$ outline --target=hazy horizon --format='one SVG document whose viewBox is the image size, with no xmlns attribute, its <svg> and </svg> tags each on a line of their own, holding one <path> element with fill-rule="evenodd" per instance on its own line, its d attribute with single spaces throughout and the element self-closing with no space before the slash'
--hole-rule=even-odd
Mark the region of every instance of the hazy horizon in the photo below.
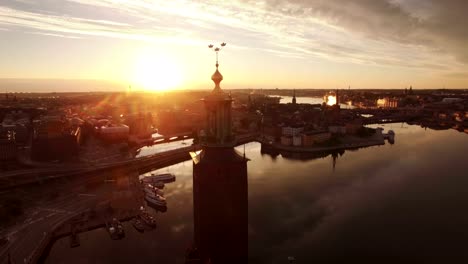
<svg viewBox="0 0 468 264">
<path fill-rule="evenodd" d="M 130 91 L 137 92 L 157 92 L 180 91 L 188 90 L 189 91 L 208 91 L 214 88 L 212 86 L 208 81 L 206 87 L 199 87 L 187 88 L 181 87 L 173 89 L 160 91 L 156 90 L 139 90 L 135 89 L 129 90 L 129 86 L 127 85 L 115 82 L 103 80 L 79 79 L 32 79 L 28 78 L 22 79 L 4 78 L 0 78 L 0 94 L 6 93 L 60 93 L 69 92 L 73 93 L 92 92 L 126 92 Z M 303 88 L 291 87 L 260 88 L 244 87 L 234 87 L 225 90 L 275 90 L 276 88 L 280 90 L 333 90 L 337 89 L 344 90 L 348 90 L 348 87 L 340 87 L 333 89 L 318 87 Z M 352 90 L 403 90 L 406 88 L 381 88 L 377 87 L 373 88 L 369 88 L 351 87 Z M 453 90 L 467 90 L 468 88 L 453 88 L 449 87 L 441 88 L 433 88 L 413 87 L 414 90 L 436 90 L 440 89 Z"/>
</svg>

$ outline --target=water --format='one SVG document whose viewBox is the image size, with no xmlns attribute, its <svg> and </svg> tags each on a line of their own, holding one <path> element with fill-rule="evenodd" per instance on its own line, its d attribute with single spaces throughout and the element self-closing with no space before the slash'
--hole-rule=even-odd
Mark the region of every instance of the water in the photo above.
<svg viewBox="0 0 468 264">
<path fill-rule="evenodd" d="M 396 143 L 350 151 L 337 156 L 334 169 L 332 156 L 307 160 L 286 158 L 281 156 L 274 157 L 260 153 L 260 143 L 250 143 L 245 146 L 246 156 L 252 160 L 248 162 L 249 263 L 287 263 L 288 256 L 294 256 L 298 263 L 310 263 L 349 262 L 357 259 L 370 263 L 413 261 L 417 263 L 424 259 L 441 263 L 453 258 L 468 260 L 466 249 L 468 214 L 468 193 L 465 188 L 468 184 L 466 154 L 468 147 L 468 135 L 452 130 L 435 131 L 405 124 L 386 124 L 384 130 L 393 129 L 396 134 Z M 53 247 L 45 263 L 126 263 L 138 261 L 142 263 L 184 263 L 184 252 L 193 240 L 192 161 L 186 161 L 159 171 L 176 173 L 177 181 L 166 186 L 165 191 L 168 204 L 168 212 L 156 214 L 158 229 L 142 234 L 135 231 L 129 223 L 125 224 L 126 238 L 119 241 L 112 241 L 103 229 L 80 234 L 81 247 L 70 249 L 68 238 L 61 239 Z M 242 145 L 238 150 L 243 151 Z"/>
</svg>

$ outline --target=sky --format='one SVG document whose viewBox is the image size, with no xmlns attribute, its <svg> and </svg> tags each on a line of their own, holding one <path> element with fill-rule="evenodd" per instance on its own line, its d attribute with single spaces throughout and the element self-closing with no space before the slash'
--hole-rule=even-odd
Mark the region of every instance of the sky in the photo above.
<svg viewBox="0 0 468 264">
<path fill-rule="evenodd" d="M 224 77 L 222 87 L 227 89 L 238 88 L 320 88 L 325 89 L 350 88 L 390 88 L 403 89 L 411 85 L 415 88 L 468 88 L 468 27 L 466 20 L 468 0 L 305 0 L 237 0 L 225 1 L 203 0 L 194 1 L 170 0 L 0 0 L 0 89 L 13 82 L 28 80 L 27 84 L 44 82 L 35 79 L 62 80 L 61 84 L 53 86 L 54 91 L 97 89 L 93 82 L 83 82 L 83 80 L 99 80 L 113 84 L 113 89 L 136 89 L 157 90 L 180 89 L 210 89 L 214 86 L 209 78 L 215 69 L 215 53 L 207 47 L 210 43 L 218 47 L 221 42 L 228 43 L 219 53 L 220 70 Z M 65 88 L 63 80 L 82 82 Z M 40 89 L 50 89 L 51 85 L 42 85 Z"/>
</svg>

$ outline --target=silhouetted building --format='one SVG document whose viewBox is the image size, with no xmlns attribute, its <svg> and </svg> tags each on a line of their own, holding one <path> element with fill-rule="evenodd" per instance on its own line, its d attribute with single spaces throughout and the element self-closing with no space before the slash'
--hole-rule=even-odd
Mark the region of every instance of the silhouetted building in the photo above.
<svg viewBox="0 0 468 264">
<path fill-rule="evenodd" d="M 4 130 L 0 129 L 0 163 L 10 162 L 14 160 L 16 160 L 17 154 L 17 147 L 14 136 L 13 132 L 11 131 Z"/>
<path fill-rule="evenodd" d="M 296 103 L 296 95 L 295 90 L 294 88 L 293 93 L 292 104 L 295 105 Z"/>
<path fill-rule="evenodd" d="M 78 152 L 77 137 L 65 129 L 65 124 L 61 118 L 54 116 L 49 116 L 41 119 L 40 122 L 36 122 L 35 131 L 31 147 L 31 155 L 32 159 L 40 161 L 61 160 L 68 160 L 77 156 Z"/>
<path fill-rule="evenodd" d="M 217 63 L 215 72 L 212 77 L 216 87 L 204 100 L 207 115 L 206 120 L 205 137 L 201 138 L 202 150 L 198 153 L 191 153 L 193 160 L 193 192 L 194 214 L 194 240 L 197 253 L 202 263 L 247 263 L 248 255 L 248 203 L 247 180 L 247 159 L 234 149 L 235 139 L 231 130 L 232 117 L 231 112 L 232 98 L 223 92 L 219 85 L 223 77 L 219 72 Z"/>
<path fill-rule="evenodd" d="M 126 117 L 125 123 L 129 128 L 129 135 L 138 137 L 139 138 L 151 138 L 152 132 L 152 116 L 150 112 L 145 115 L 141 114 L 135 115 L 130 115 Z"/>
</svg>

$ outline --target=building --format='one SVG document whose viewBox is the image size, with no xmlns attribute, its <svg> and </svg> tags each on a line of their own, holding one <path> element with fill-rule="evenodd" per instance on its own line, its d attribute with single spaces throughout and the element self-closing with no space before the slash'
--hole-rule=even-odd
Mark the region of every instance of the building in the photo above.
<svg viewBox="0 0 468 264">
<path fill-rule="evenodd" d="M 321 143 L 326 141 L 330 139 L 331 138 L 331 134 L 329 131 L 323 130 L 321 131 L 312 131 L 304 132 L 301 134 L 302 138 L 302 144 L 305 146 L 311 146 L 317 143 Z"/>
<path fill-rule="evenodd" d="M 293 146 L 301 146 L 302 144 L 302 136 L 300 135 L 295 135 L 297 136 L 293 136 L 293 140 L 292 142 Z"/>
<path fill-rule="evenodd" d="M 125 123 L 129 128 L 129 135 L 135 136 L 140 139 L 151 138 L 152 132 L 152 117 L 151 113 L 147 113 L 146 115 L 141 114 L 135 115 L 130 115 L 126 116 Z"/>
<path fill-rule="evenodd" d="M 203 99 L 206 110 L 206 126 L 204 130 L 204 136 L 200 138 L 202 149 L 199 153 L 192 152 L 193 168 L 193 197 L 194 219 L 194 245 L 198 255 L 195 262 L 187 258 L 185 263 L 248 263 L 248 203 L 247 180 L 247 160 L 244 155 L 240 155 L 234 148 L 236 142 L 232 132 L 232 98 L 221 90 L 220 83 L 224 77 L 218 72 L 218 61 L 212 79 L 216 85 L 211 93 Z"/>
<path fill-rule="evenodd" d="M 274 142 L 279 141 L 281 137 L 282 132 L 282 128 L 280 126 L 270 125 L 268 126 L 263 126 L 262 129 L 263 135 L 266 140 Z"/>
<path fill-rule="evenodd" d="M 287 136 L 295 136 L 300 134 L 304 129 L 304 127 L 302 126 L 284 126 L 282 129 L 282 135 Z"/>
<path fill-rule="evenodd" d="M 129 132 L 130 130 L 128 126 L 124 125 L 109 125 L 107 126 L 102 126 L 98 128 L 98 134 L 101 139 L 107 142 L 120 142 L 127 141 L 129 136 Z"/>
<path fill-rule="evenodd" d="M 291 136 L 281 136 L 281 137 L 280 141 L 282 145 L 289 146 L 291 146 L 293 143 L 293 137 Z"/>
<path fill-rule="evenodd" d="M 54 138 L 62 136 L 65 132 L 65 121 L 60 118 L 61 117 L 55 116 L 43 116 L 37 123 L 36 121 L 35 133 L 35 137 L 38 138 Z"/>
<path fill-rule="evenodd" d="M 463 99 L 459 98 L 443 98 L 441 102 L 445 104 L 449 104 L 458 103 L 463 101 Z"/>
<path fill-rule="evenodd" d="M 338 134 L 342 135 L 346 134 L 346 126 L 342 125 L 332 125 L 328 127 L 328 131 L 333 134 Z"/>
<path fill-rule="evenodd" d="M 0 162 L 3 166 L 4 165 L 9 162 L 16 160 L 17 154 L 17 146 L 14 137 L 14 133 L 11 131 L 5 130 L 1 130 L 0 128 Z"/>
<path fill-rule="evenodd" d="M 376 103 L 378 108 L 397 108 L 399 104 L 399 100 L 397 99 L 386 97 L 382 99 L 378 99 Z"/>
<path fill-rule="evenodd" d="M 58 116 L 46 116 L 35 122 L 35 131 L 31 147 L 31 153 L 32 159 L 40 161 L 62 160 L 70 160 L 78 155 L 78 145 L 76 136 L 72 132 L 67 130 L 65 125 L 65 121 Z"/>
</svg>

